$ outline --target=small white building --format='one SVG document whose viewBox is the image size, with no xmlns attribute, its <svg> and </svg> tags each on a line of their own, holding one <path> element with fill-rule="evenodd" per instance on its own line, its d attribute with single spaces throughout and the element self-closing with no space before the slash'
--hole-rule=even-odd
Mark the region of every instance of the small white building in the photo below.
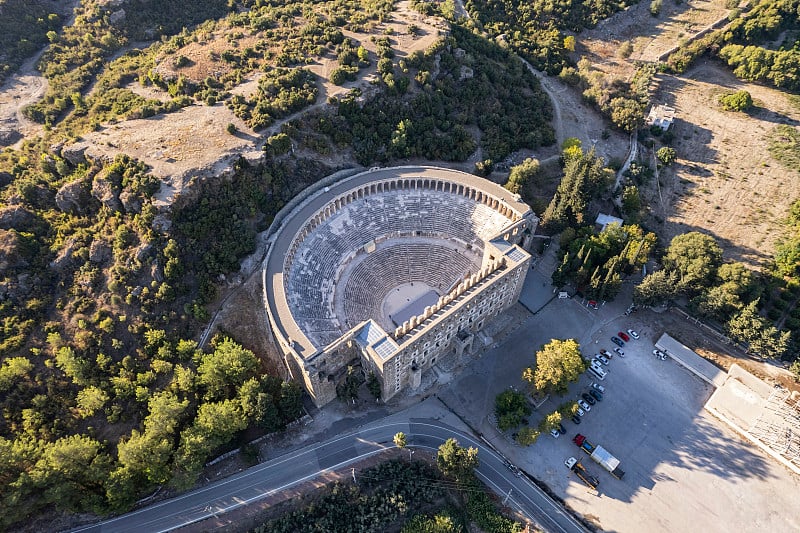
<svg viewBox="0 0 800 533">
<path fill-rule="evenodd" d="M 671 125 L 674 119 L 676 110 L 672 107 L 662 104 L 652 106 L 646 119 L 646 124 L 649 126 L 657 126 L 663 131 L 667 131 Z"/>
<path fill-rule="evenodd" d="M 624 222 L 622 219 L 614 216 L 602 213 L 599 213 L 595 221 L 595 224 L 599 225 L 602 231 L 610 224 L 616 224 L 622 226 Z"/>
</svg>

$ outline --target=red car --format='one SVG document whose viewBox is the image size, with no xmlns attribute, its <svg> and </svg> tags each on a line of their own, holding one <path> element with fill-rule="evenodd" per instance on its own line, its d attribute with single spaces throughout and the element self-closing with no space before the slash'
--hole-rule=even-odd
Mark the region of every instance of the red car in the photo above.
<svg viewBox="0 0 800 533">
<path fill-rule="evenodd" d="M 619 337 L 626 342 L 630 341 L 630 339 L 629 335 L 621 331 L 617 333 L 618 338 Z"/>
</svg>

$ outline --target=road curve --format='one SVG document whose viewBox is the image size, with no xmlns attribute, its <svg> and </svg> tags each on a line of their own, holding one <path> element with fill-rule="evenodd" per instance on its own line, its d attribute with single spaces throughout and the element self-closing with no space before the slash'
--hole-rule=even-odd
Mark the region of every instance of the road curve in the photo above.
<svg viewBox="0 0 800 533">
<path fill-rule="evenodd" d="M 462 446 L 478 447 L 479 466 L 476 473 L 492 490 L 502 497 L 508 496 L 507 505 L 514 507 L 524 515 L 547 531 L 559 533 L 586 531 L 581 525 L 527 478 L 515 476 L 506 466 L 502 458 L 478 439 L 434 419 L 411 419 L 398 422 L 379 422 L 350 433 L 304 448 L 251 468 L 241 473 L 185 494 L 106 521 L 74 529 L 72 533 L 85 532 L 165 532 L 216 516 L 280 492 L 298 484 L 321 476 L 393 447 L 393 437 L 398 431 L 406 433 L 410 447 L 436 450 L 447 438 L 455 437 Z"/>
</svg>

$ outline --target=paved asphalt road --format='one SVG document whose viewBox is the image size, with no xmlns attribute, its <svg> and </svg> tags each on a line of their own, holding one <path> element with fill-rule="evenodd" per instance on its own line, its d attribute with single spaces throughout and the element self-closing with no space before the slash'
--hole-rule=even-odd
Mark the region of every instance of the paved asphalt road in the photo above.
<svg viewBox="0 0 800 533">
<path fill-rule="evenodd" d="M 401 431 L 407 434 L 409 447 L 435 450 L 448 438 L 455 437 L 462 446 L 477 447 L 479 460 L 478 475 L 496 493 L 504 497 L 511 492 L 506 505 L 514 507 L 549 532 L 586 532 L 583 527 L 525 477 L 517 477 L 506 466 L 503 459 L 477 439 L 434 419 L 411 418 L 406 421 L 375 423 L 352 433 L 304 448 L 249 469 L 241 473 L 202 488 L 119 517 L 73 530 L 73 532 L 159 532 L 172 530 L 231 510 L 279 492 L 297 484 L 316 477 L 328 470 L 338 469 L 394 446 L 392 436 Z"/>
</svg>

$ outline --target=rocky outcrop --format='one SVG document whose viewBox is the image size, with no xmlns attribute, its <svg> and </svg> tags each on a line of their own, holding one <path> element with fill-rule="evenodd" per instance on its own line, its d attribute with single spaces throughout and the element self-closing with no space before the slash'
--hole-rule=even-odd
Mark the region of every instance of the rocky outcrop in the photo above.
<svg viewBox="0 0 800 533">
<path fill-rule="evenodd" d="M 73 256 L 77 248 L 79 248 L 78 241 L 76 238 L 70 238 L 67 242 L 57 257 L 50 263 L 50 267 L 58 272 L 63 273 L 68 269 L 74 267 L 73 262 Z"/>
<path fill-rule="evenodd" d="M 110 14 L 108 18 L 110 24 L 115 25 L 124 20 L 126 16 L 126 13 L 124 9 L 120 9 Z"/>
<path fill-rule="evenodd" d="M 21 241 L 19 235 L 16 231 L 9 231 L 0 229 L 0 272 L 5 274 L 10 271 L 19 269 L 28 266 L 21 251 Z"/>
<path fill-rule="evenodd" d="M 112 255 L 111 247 L 105 242 L 97 239 L 92 241 L 89 251 L 89 260 L 93 263 L 101 265 L 111 259 Z"/>
<path fill-rule="evenodd" d="M 0 229 L 9 230 L 9 229 L 26 230 L 32 226 L 37 221 L 37 217 L 33 213 L 18 205 L 13 205 L 0 210 Z"/>
<path fill-rule="evenodd" d="M 143 262 L 147 259 L 153 255 L 154 249 L 151 244 L 147 243 L 140 246 L 137 250 L 135 256 L 137 261 Z"/>
<path fill-rule="evenodd" d="M 74 166 L 88 162 L 85 153 L 89 145 L 86 143 L 78 143 L 61 148 L 61 157 L 62 157 Z"/>
<path fill-rule="evenodd" d="M 0 146 L 9 146 L 14 144 L 22 138 L 22 136 L 19 131 L 9 128 L 0 128 Z"/>
<path fill-rule="evenodd" d="M 119 194 L 119 198 L 126 213 L 140 213 L 142 208 L 142 203 L 135 193 L 126 190 Z"/>
<path fill-rule="evenodd" d="M 91 192 L 92 196 L 105 206 L 114 211 L 121 211 L 123 207 L 117 192 L 117 188 L 109 177 L 107 172 L 101 171 L 93 179 Z"/>
<path fill-rule="evenodd" d="M 87 214 L 96 208 L 96 200 L 92 197 L 90 189 L 90 181 L 88 176 L 63 185 L 56 194 L 55 201 L 57 208 L 63 212 L 68 212 L 80 214 Z"/>
</svg>

